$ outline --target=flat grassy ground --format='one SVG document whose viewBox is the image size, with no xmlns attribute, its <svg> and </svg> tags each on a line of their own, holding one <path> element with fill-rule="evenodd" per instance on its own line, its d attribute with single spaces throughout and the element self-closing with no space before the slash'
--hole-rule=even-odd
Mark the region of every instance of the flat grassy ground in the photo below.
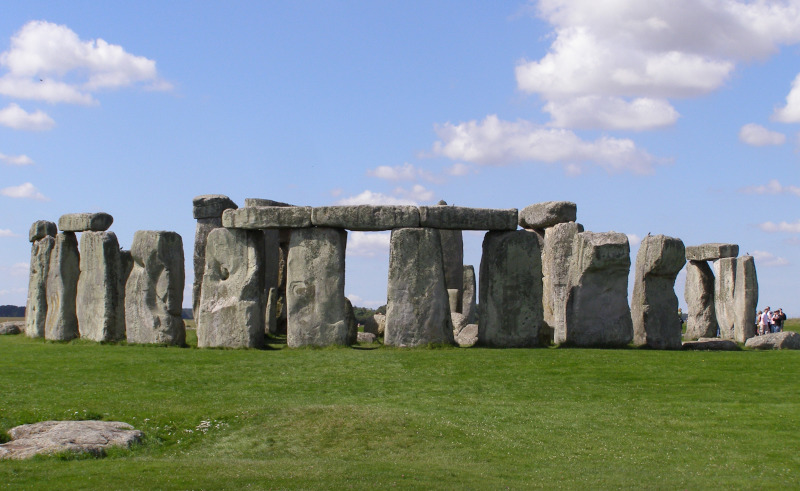
<svg viewBox="0 0 800 491">
<path fill-rule="evenodd" d="M 38 457 L 29 461 L 0 461 L 0 489 L 194 489 L 241 488 L 370 489 L 387 487 L 457 489 L 554 487 L 583 488 L 796 488 L 800 482 L 800 352 L 672 352 L 647 350 L 521 349 L 304 349 L 288 350 L 277 341 L 269 350 L 230 350 L 94 344 L 89 342 L 54 343 L 17 336 L 1 336 L 0 349 L 0 430 L 41 420 L 97 418 L 129 422 L 146 434 L 143 444 L 130 450 L 113 451 L 105 458 Z M 189 345 L 196 339 L 189 330 Z"/>
</svg>

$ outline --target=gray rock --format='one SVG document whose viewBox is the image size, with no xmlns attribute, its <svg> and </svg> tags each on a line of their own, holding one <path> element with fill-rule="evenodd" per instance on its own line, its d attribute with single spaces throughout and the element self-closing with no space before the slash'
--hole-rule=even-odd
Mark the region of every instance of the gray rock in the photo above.
<svg viewBox="0 0 800 491">
<path fill-rule="evenodd" d="M 222 225 L 227 228 L 244 229 L 306 228 L 311 227 L 311 207 L 247 207 L 236 210 L 227 210 L 222 214 Z"/>
<path fill-rule="evenodd" d="M 800 333 L 789 331 L 774 333 L 770 333 L 759 336 L 752 337 L 747 340 L 745 344 L 746 348 L 759 349 L 787 349 L 796 350 L 800 349 Z"/>
<path fill-rule="evenodd" d="M 476 282 L 474 268 L 472 265 L 465 265 L 463 268 L 463 288 L 461 300 L 462 300 L 461 308 L 460 312 L 464 315 L 468 323 L 471 324 L 476 323 L 478 318 L 476 306 Z"/>
<path fill-rule="evenodd" d="M 388 298 L 384 344 L 399 347 L 411 347 L 429 344 L 454 344 L 452 321 L 450 317 L 449 300 L 445 284 L 442 260 L 441 240 L 438 230 L 426 228 L 393 229 L 390 244 L 390 253 L 389 276 L 387 292 Z"/>
<path fill-rule="evenodd" d="M 77 239 L 74 232 L 63 232 L 57 234 L 50 258 L 46 286 L 47 308 L 47 316 L 45 326 L 45 338 L 51 340 L 69 341 L 79 335 L 76 311 L 76 303 L 77 287 L 80 271 L 80 257 Z"/>
<path fill-rule="evenodd" d="M 345 254 L 347 234 L 343 229 L 323 228 L 293 229 L 290 243 L 287 264 L 287 341 L 288 347 L 346 345 L 351 343 L 350 327 L 348 324 L 344 292 L 345 270 Z"/>
<path fill-rule="evenodd" d="M 53 454 L 67 451 L 77 453 L 90 453 L 98 455 L 104 455 L 106 449 L 115 446 L 128 447 L 132 444 L 140 441 L 143 435 L 141 431 L 135 429 L 127 423 L 90 420 L 86 421 L 48 421 L 18 426 L 10 429 L 8 433 L 12 440 L 7 443 L 0 445 L 0 460 L 7 459 L 19 460 L 29 458 L 39 454 Z"/>
<path fill-rule="evenodd" d="M 220 228 L 209 232 L 206 250 L 206 263 L 199 311 L 196 315 L 197 327 L 198 347 L 260 348 L 264 346 L 265 330 L 265 298 L 263 272 L 263 236 L 246 230 Z"/>
<path fill-rule="evenodd" d="M 583 232 L 575 235 L 567 288 L 564 330 L 556 329 L 554 336 L 555 342 L 585 347 L 624 346 L 631 342 L 634 334 L 627 293 L 628 277 L 630 269 L 630 248 L 626 234 L 612 232 L 604 233 Z"/>
<path fill-rule="evenodd" d="M 1 323 L 0 324 L 0 335 L 15 335 L 19 334 L 25 330 L 25 321 L 6 321 Z"/>
<path fill-rule="evenodd" d="M 550 201 L 530 205 L 522 209 L 519 213 L 519 225 L 524 228 L 529 229 L 545 229 L 561 223 L 575 222 L 577 214 L 577 204 L 567 201 Z"/>
<path fill-rule="evenodd" d="M 101 212 L 96 213 L 83 213 L 65 214 L 60 217 L 58 223 L 58 228 L 63 232 L 107 231 L 113 222 L 113 217 L 107 213 Z"/>
<path fill-rule="evenodd" d="M 26 315 L 25 332 L 28 337 L 37 338 L 44 337 L 47 313 L 47 304 L 46 285 L 49 267 L 50 257 L 56 241 L 54 237 L 46 236 L 33 242 L 31 249 L 31 256 L 29 276 L 28 294 L 26 304 Z"/>
<path fill-rule="evenodd" d="M 348 328 L 347 341 L 347 345 L 351 345 L 357 343 L 358 331 L 358 323 L 354 311 L 352 303 L 349 299 L 345 297 L 345 311 L 346 315 L 345 317 Z"/>
<path fill-rule="evenodd" d="M 462 329 L 468 325 L 468 323 L 464 315 L 456 312 L 451 312 L 451 320 L 452 322 L 454 335 L 457 336 Z"/>
<path fill-rule="evenodd" d="M 479 300 L 481 307 L 478 336 L 480 345 L 506 348 L 515 347 L 530 347 L 539 345 L 539 330 L 543 322 L 542 301 L 542 275 L 541 252 L 538 240 L 534 234 L 523 230 L 508 232 L 489 231 L 484 237 L 480 271 Z"/>
<path fill-rule="evenodd" d="M 370 344 L 375 343 L 377 338 L 374 333 L 364 332 L 357 332 L 357 343 Z"/>
<path fill-rule="evenodd" d="M 281 261 L 280 231 L 272 229 L 260 231 L 263 235 L 264 239 L 264 250 L 265 256 L 264 260 L 265 278 L 265 291 L 269 292 L 269 288 L 278 288 L 280 275 Z"/>
<path fill-rule="evenodd" d="M 185 278 L 182 236 L 174 232 L 164 231 L 137 231 L 134 235 L 130 253 L 133 263 L 125 289 L 125 313 L 127 329 L 127 342 L 132 343 L 185 345 L 185 325 L 181 316 Z"/>
<path fill-rule="evenodd" d="M 377 336 L 381 336 L 384 334 L 386 322 L 386 316 L 382 314 L 375 314 L 372 316 L 367 318 L 364 327 L 364 332 L 374 333 Z"/>
<path fill-rule="evenodd" d="M 269 288 L 267 299 L 267 304 L 265 316 L 266 330 L 267 333 L 273 335 L 277 334 L 277 312 L 278 292 L 277 288 Z"/>
<path fill-rule="evenodd" d="M 564 332 L 565 328 L 565 308 L 567 295 L 569 272 L 573 248 L 573 242 L 576 235 L 584 231 L 584 227 L 580 223 L 571 222 L 557 224 L 546 229 L 542 253 L 543 293 L 543 325 L 554 335 L 557 330 Z M 551 342 L 553 338 L 548 332 L 548 338 Z"/>
<path fill-rule="evenodd" d="M 441 229 L 468 230 L 517 230 L 518 209 L 489 209 L 436 205 L 438 206 L 419 206 L 420 216 L 420 226 Z"/>
<path fill-rule="evenodd" d="M 449 308 L 451 313 L 458 313 L 460 306 L 460 293 L 458 289 L 447 289 L 448 295 L 448 302 Z"/>
<path fill-rule="evenodd" d="M 479 326 L 476 324 L 469 324 L 462 328 L 455 337 L 455 340 L 459 347 L 471 347 L 477 343 L 478 339 Z"/>
<path fill-rule="evenodd" d="M 419 209 L 414 206 L 388 205 L 357 205 L 355 206 L 327 206 L 312 208 L 311 221 L 314 226 L 340 228 L 359 231 L 380 231 L 398 228 L 419 227 Z"/>
<path fill-rule="evenodd" d="M 688 306 L 687 325 L 685 336 L 688 340 L 716 336 L 717 326 L 714 297 L 714 275 L 707 261 L 688 261 L 684 294 L 684 298 Z"/>
<path fill-rule="evenodd" d="M 682 350 L 697 350 L 720 351 L 736 351 L 741 349 L 734 341 L 715 338 L 701 338 L 696 341 L 687 341 L 682 344 Z"/>
<path fill-rule="evenodd" d="M 268 207 L 275 206 L 284 207 L 288 207 L 295 206 L 290 204 L 282 202 L 272 200 L 268 199 L 254 198 L 245 198 L 245 207 Z"/>
<path fill-rule="evenodd" d="M 734 327 L 735 321 L 734 300 L 736 276 L 736 257 L 722 258 L 714 262 L 715 285 L 714 289 L 715 309 L 715 313 L 719 327 L 720 337 L 724 339 L 734 339 Z"/>
<path fill-rule="evenodd" d="M 33 223 L 29 232 L 29 241 L 33 243 L 45 237 L 55 237 L 58 231 L 55 223 L 44 220 L 38 220 Z"/>
<path fill-rule="evenodd" d="M 747 255 L 736 259 L 736 269 L 733 306 L 734 320 L 734 338 L 736 342 L 742 343 L 756 335 L 756 313 L 759 293 L 757 275 L 753 256 Z"/>
<path fill-rule="evenodd" d="M 715 243 L 707 243 L 696 246 L 687 246 L 685 249 L 687 260 L 698 261 L 709 261 L 724 258 L 732 258 L 737 256 L 739 252 L 739 246 L 735 244 Z"/>
<path fill-rule="evenodd" d="M 647 236 L 641 242 L 636 261 L 634 286 L 631 309 L 634 331 L 634 344 L 645 345 L 655 349 L 681 349 L 682 322 L 678 315 L 678 300 L 674 290 L 676 276 L 686 263 L 684 243 L 679 239 L 662 235 Z"/>
<path fill-rule="evenodd" d="M 214 218 L 220 218 L 225 209 L 237 209 L 238 207 L 228 196 L 216 194 L 202 195 L 193 198 L 193 216 L 195 219 Z"/>
<path fill-rule="evenodd" d="M 78 319 L 79 333 L 81 338 L 98 342 L 110 342 L 122 340 L 125 336 L 124 300 L 119 244 L 114 232 L 83 232 L 80 241 L 80 274 L 77 287 L 76 304 L 76 314 Z"/>
<path fill-rule="evenodd" d="M 220 216 L 215 218 L 202 218 L 197 220 L 194 244 L 193 261 L 193 267 L 194 275 L 192 293 L 192 303 L 194 312 L 199 312 L 203 278 L 205 269 L 205 254 L 208 234 L 213 230 L 222 227 L 222 220 Z"/>
<path fill-rule="evenodd" d="M 463 291 L 463 238 L 461 230 L 440 230 L 439 232 L 442 245 L 443 263 L 446 288 L 458 290 L 459 294 Z M 455 311 L 460 311 L 460 302 Z"/>
</svg>

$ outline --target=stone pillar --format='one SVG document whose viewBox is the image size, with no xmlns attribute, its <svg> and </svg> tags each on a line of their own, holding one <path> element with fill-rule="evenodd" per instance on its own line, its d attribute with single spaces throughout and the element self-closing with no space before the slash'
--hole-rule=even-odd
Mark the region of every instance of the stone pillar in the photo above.
<svg viewBox="0 0 800 491">
<path fill-rule="evenodd" d="M 429 344 L 455 344 L 449 306 L 449 299 L 445 283 L 441 239 L 438 229 L 424 228 L 401 228 L 392 231 L 390 245 L 390 257 L 388 287 L 387 295 L 388 299 L 384 343 L 390 346 L 411 347 Z"/>
<path fill-rule="evenodd" d="M 277 334 L 277 319 L 276 312 L 278 297 L 278 293 L 277 288 L 270 288 L 268 292 L 265 318 L 266 332 L 269 334 L 273 335 Z"/>
<path fill-rule="evenodd" d="M 676 276 L 686 262 L 684 243 L 679 239 L 660 235 L 652 236 L 648 235 L 642 241 L 637 254 L 633 295 L 631 309 L 634 332 L 634 344 L 645 345 L 657 349 L 680 349 L 682 345 L 682 322 L 678 315 L 678 300 L 674 290 Z"/>
<path fill-rule="evenodd" d="M 685 335 L 686 339 L 694 340 L 699 338 L 716 337 L 717 329 L 717 322 L 715 313 L 714 290 L 715 279 L 711 268 L 707 261 L 700 261 L 688 260 L 684 297 L 688 307 L 687 327 Z"/>
<path fill-rule="evenodd" d="M 473 265 L 465 265 L 463 268 L 463 287 L 461 312 L 464 316 L 467 324 L 471 324 L 476 323 L 478 319 L 476 305 L 476 281 L 474 269 Z"/>
<path fill-rule="evenodd" d="M 344 292 L 345 272 L 345 255 L 347 232 L 342 229 L 316 227 L 296 229 L 292 231 L 287 261 L 287 343 L 288 347 L 313 346 L 350 345 L 350 328 L 348 324 Z"/>
<path fill-rule="evenodd" d="M 82 233 L 80 240 L 80 275 L 77 287 L 76 308 L 80 338 L 101 342 L 119 341 L 125 338 L 124 300 L 119 242 L 114 233 L 105 231 L 87 231 Z"/>
<path fill-rule="evenodd" d="M 230 208 L 235 209 L 239 207 L 228 197 L 223 195 L 201 195 L 193 198 L 193 216 L 197 221 L 194 248 L 193 261 L 194 275 L 192 295 L 193 315 L 197 320 L 201 295 L 205 264 L 205 256 L 207 237 L 212 230 L 222 227 L 221 217 L 224 210 Z"/>
<path fill-rule="evenodd" d="M 734 339 L 734 296 L 736 277 L 736 257 L 725 257 L 719 259 L 714 262 L 715 283 L 714 288 L 715 312 L 719 328 L 721 339 Z"/>
<path fill-rule="evenodd" d="M 63 232 L 57 234 L 50 258 L 46 286 L 47 308 L 47 315 L 45 327 L 45 338 L 49 340 L 69 341 L 79 335 L 76 311 L 76 303 L 77 287 L 80 270 L 79 264 L 80 258 L 77 239 L 74 232 Z"/>
<path fill-rule="evenodd" d="M 264 346 L 265 325 L 264 321 L 265 307 L 263 269 L 263 235 L 249 230 L 218 228 L 209 232 L 205 253 L 205 264 L 199 313 L 196 317 L 197 325 L 198 347 L 260 348 Z"/>
<path fill-rule="evenodd" d="M 125 313 L 127 328 L 127 342 L 132 343 L 185 345 L 185 325 L 181 316 L 185 279 L 183 246 L 181 236 L 175 232 L 161 231 L 137 231 L 134 236 L 130 254 L 132 261 L 132 268 L 129 274 L 125 290 Z"/>
<path fill-rule="evenodd" d="M 758 284 L 756 270 L 753 257 L 748 255 L 736 259 L 736 272 L 734 294 L 734 341 L 744 343 L 750 338 L 755 336 L 756 327 L 755 322 L 758 297 Z"/>
<path fill-rule="evenodd" d="M 565 305 L 567 294 L 567 287 L 574 239 L 577 234 L 583 232 L 584 228 L 581 224 L 573 222 L 566 222 L 553 225 L 545 229 L 544 247 L 542 255 L 543 291 L 543 308 L 544 324 L 551 330 L 554 336 L 556 331 L 564 332 L 565 314 Z"/>
<path fill-rule="evenodd" d="M 624 346 L 631 342 L 633 335 L 633 328 L 628 299 L 627 285 L 631 262 L 628 239 L 624 234 L 612 232 L 604 233 L 584 232 L 577 234 L 573 242 L 572 260 L 570 265 L 565 306 L 565 319 L 564 330 L 556 330 L 554 342 L 586 347 Z"/>
<path fill-rule="evenodd" d="M 32 244 L 29 277 L 28 293 L 26 306 L 25 332 L 28 337 L 39 338 L 45 336 L 45 330 L 47 311 L 46 284 L 49 266 L 50 256 L 54 247 L 57 228 L 55 222 L 43 221 L 35 221 L 30 229 L 29 240 Z"/>
<path fill-rule="evenodd" d="M 478 343 L 485 346 L 504 347 L 531 347 L 540 345 L 539 332 L 543 321 L 542 302 L 542 274 L 541 251 L 536 234 L 522 230 L 517 231 L 490 231 L 484 237 L 480 271 L 480 319 L 478 325 Z"/>
<path fill-rule="evenodd" d="M 438 229 L 442 244 L 443 263 L 446 289 L 450 290 L 454 289 L 459 291 L 459 296 L 463 290 L 463 234 L 461 230 L 456 230 Z M 438 206 L 445 206 L 448 204 L 444 200 L 438 201 Z M 453 312 L 460 312 L 460 303 Z"/>
</svg>

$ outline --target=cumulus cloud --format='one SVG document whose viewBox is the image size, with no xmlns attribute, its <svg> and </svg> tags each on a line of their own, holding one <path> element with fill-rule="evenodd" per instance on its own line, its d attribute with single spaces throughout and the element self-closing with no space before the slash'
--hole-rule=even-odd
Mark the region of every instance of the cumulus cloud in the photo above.
<svg viewBox="0 0 800 491">
<path fill-rule="evenodd" d="M 374 257 L 380 255 L 387 255 L 389 250 L 390 240 L 390 232 L 361 232 L 355 231 L 348 233 L 346 252 L 347 256 L 370 257 Z"/>
<path fill-rule="evenodd" d="M 789 93 L 786 98 L 786 103 L 783 107 L 777 108 L 773 114 L 773 119 L 780 122 L 789 123 L 795 123 L 800 122 L 800 74 L 798 74 L 794 80 Z"/>
<path fill-rule="evenodd" d="M 399 166 L 381 166 L 367 171 L 368 176 L 394 181 L 409 180 L 407 181 L 422 179 L 430 181 L 436 180 L 434 176 L 431 172 L 416 167 L 409 163 L 405 163 Z"/>
<path fill-rule="evenodd" d="M 9 229 L 0 229 L 0 238 L 7 237 L 5 238 L 12 237 L 18 237 L 19 235 L 14 233 L 14 232 Z"/>
<path fill-rule="evenodd" d="M 0 109 L 0 125 L 6 126 L 15 129 L 21 130 L 36 131 L 49 130 L 55 125 L 55 121 L 48 115 L 40 110 L 38 110 L 33 113 L 28 113 L 17 104 L 12 103 L 4 109 Z"/>
<path fill-rule="evenodd" d="M 33 165 L 34 161 L 25 155 L 7 155 L 0 153 L 0 160 L 9 165 L 22 166 Z"/>
<path fill-rule="evenodd" d="M 471 173 L 477 173 L 477 171 L 471 166 L 463 163 L 457 162 L 445 170 L 445 174 L 452 176 L 462 176 L 467 175 Z"/>
<path fill-rule="evenodd" d="M 791 185 L 785 186 L 780 183 L 777 179 L 772 179 L 765 185 L 751 186 L 740 189 L 740 192 L 747 194 L 771 195 L 790 194 L 800 197 L 800 187 Z"/>
<path fill-rule="evenodd" d="M 789 261 L 782 257 L 776 256 L 769 252 L 756 250 L 751 254 L 756 261 L 759 267 L 769 267 L 789 265 Z"/>
<path fill-rule="evenodd" d="M 409 190 L 401 187 L 395 188 L 394 194 L 415 203 L 431 201 L 434 197 L 434 192 L 418 184 L 414 184 Z"/>
<path fill-rule="evenodd" d="M 38 191 L 33 184 L 28 182 L 18 186 L 7 187 L 0 190 L 1 195 L 13 198 L 33 199 L 47 202 L 48 198 Z"/>
<path fill-rule="evenodd" d="M 393 190 L 391 194 L 387 194 L 366 190 L 357 195 L 340 199 L 335 203 L 338 205 L 359 205 L 363 204 L 384 205 L 418 205 L 422 202 L 431 201 L 434 196 L 434 192 L 421 185 L 415 184 L 409 189 L 398 187 Z"/>
<path fill-rule="evenodd" d="M 757 124 L 752 123 L 742 126 L 739 132 L 739 140 L 746 144 L 755 146 L 778 145 L 784 144 L 786 140 L 786 136 L 781 133 L 769 130 Z"/>
<path fill-rule="evenodd" d="M 647 130 L 673 125 L 680 115 L 667 101 L 662 99 L 638 98 L 630 102 L 618 97 L 584 96 L 565 100 L 557 100 L 548 102 L 542 109 L 551 115 L 552 120 L 549 125 L 560 127 L 582 128 L 586 129 Z"/>
<path fill-rule="evenodd" d="M 628 240 L 631 247 L 635 247 L 641 244 L 642 239 L 643 238 L 635 234 L 626 234 Z"/>
<path fill-rule="evenodd" d="M 771 233 L 781 232 L 790 233 L 800 233 L 800 219 L 795 222 L 791 223 L 783 221 L 779 223 L 776 223 L 769 221 L 759 224 L 758 227 L 763 231 Z"/>
</svg>

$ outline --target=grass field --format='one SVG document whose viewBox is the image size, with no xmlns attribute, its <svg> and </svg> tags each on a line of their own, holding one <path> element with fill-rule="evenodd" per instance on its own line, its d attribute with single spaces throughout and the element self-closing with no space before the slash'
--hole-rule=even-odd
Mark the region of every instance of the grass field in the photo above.
<svg viewBox="0 0 800 491">
<path fill-rule="evenodd" d="M 0 341 L 0 431 L 24 423 L 53 419 L 99 419 L 127 421 L 146 433 L 142 446 L 112 452 L 104 458 L 39 457 L 29 461 L 0 461 L 0 489 L 77 489 L 358 488 L 569 488 L 794 488 L 800 481 L 800 352 L 673 352 L 631 349 L 615 350 L 551 349 L 512 350 L 474 349 L 283 349 L 278 342 L 268 350 L 228 350 L 94 344 L 90 342 L 55 343 L 5 335 Z"/>
</svg>

